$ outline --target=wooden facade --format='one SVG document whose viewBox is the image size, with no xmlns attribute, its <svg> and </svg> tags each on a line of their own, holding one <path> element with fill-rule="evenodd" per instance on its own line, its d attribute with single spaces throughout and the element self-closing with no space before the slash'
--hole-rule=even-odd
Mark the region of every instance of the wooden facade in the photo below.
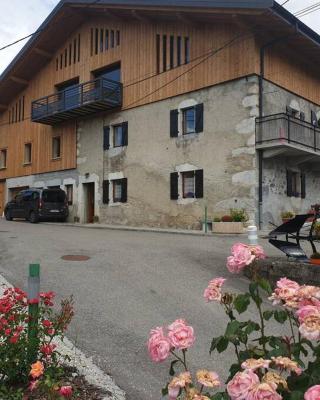
<svg viewBox="0 0 320 400">
<path fill-rule="evenodd" d="M 250 29 L 250 24 L 244 26 L 229 12 L 202 23 L 186 20 L 177 15 L 174 21 L 164 21 L 144 19 L 133 13 L 131 20 L 124 19 L 114 14 L 100 12 L 87 18 L 53 54 L 44 54 L 48 59 L 47 64 L 28 81 L 24 82 L 25 88 L 7 106 L 0 115 L 0 149 L 7 149 L 7 168 L 0 170 L 0 179 L 76 168 L 76 121 L 59 124 L 53 127 L 30 122 L 31 101 L 55 93 L 59 85 L 76 78 L 82 83 L 93 79 L 93 72 L 105 67 L 113 65 L 121 65 L 121 80 L 123 84 L 123 109 L 135 107 L 249 75 L 260 73 L 260 52 L 261 40 Z M 311 64 L 303 55 L 294 57 L 282 49 L 280 52 L 276 46 L 266 52 L 265 77 L 270 80 L 317 104 L 320 104 L 320 74 L 315 72 Z M 61 136 L 62 149 L 60 158 L 52 160 L 52 138 L 56 136 Z M 20 98 L 24 99 L 24 112 L 23 121 L 12 122 L 12 113 L 16 114 Z M 25 143 L 32 143 L 32 163 L 24 165 L 24 147 Z M 183 42 L 188 39 L 188 54 L 186 63 L 186 47 L 182 46 L 178 56 L 178 37 Z M 166 59 L 165 68 L 163 58 L 165 54 Z M 113 34 L 114 45 L 111 44 Z"/>
</svg>

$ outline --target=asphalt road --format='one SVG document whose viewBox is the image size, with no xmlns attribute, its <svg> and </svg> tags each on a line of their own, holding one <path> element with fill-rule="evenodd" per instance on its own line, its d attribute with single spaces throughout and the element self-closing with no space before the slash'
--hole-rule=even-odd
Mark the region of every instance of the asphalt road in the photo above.
<svg viewBox="0 0 320 400">
<path fill-rule="evenodd" d="M 42 290 L 54 290 L 59 298 L 74 294 L 76 314 L 68 335 L 71 340 L 88 356 L 92 356 L 97 365 L 115 378 L 116 384 L 126 391 L 128 400 L 157 400 L 161 398 L 160 391 L 167 378 L 169 363 L 155 365 L 149 359 L 146 349 L 146 342 L 151 328 L 168 324 L 178 318 L 185 318 L 195 329 L 197 340 L 190 354 L 190 368 L 210 368 L 225 376 L 233 356 L 232 352 L 219 357 L 210 357 L 208 353 L 211 337 L 223 334 L 226 324 L 225 314 L 218 304 L 206 304 L 202 296 L 209 280 L 218 276 L 228 277 L 226 288 L 236 293 L 248 287 L 244 277 L 230 275 L 226 269 L 225 262 L 231 246 L 239 238 L 233 237 L 209 237 L 156 233 L 87 229 L 55 225 L 40 224 L 34 225 L 21 221 L 7 222 L 0 219 L 0 273 L 14 285 L 26 288 L 28 263 L 41 263 Z M 86 255 L 91 259 L 85 262 L 62 261 L 61 257 L 69 254 Z M 267 254 L 276 254 L 267 246 Z M 255 314 L 248 312 L 250 318 L 255 320 Z"/>
</svg>

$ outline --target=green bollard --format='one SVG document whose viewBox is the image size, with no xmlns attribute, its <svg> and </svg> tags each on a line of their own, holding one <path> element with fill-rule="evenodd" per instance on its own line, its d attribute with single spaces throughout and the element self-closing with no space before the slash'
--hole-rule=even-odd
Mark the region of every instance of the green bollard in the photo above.
<svg viewBox="0 0 320 400">
<path fill-rule="evenodd" d="M 29 365 L 37 361 L 39 347 L 38 330 L 39 308 L 40 279 L 40 264 L 30 264 L 29 267 L 28 290 L 29 313 L 28 330 L 28 359 Z"/>
<path fill-rule="evenodd" d="M 208 233 L 208 226 L 207 221 L 208 223 L 208 217 L 207 213 L 208 209 L 207 211 L 207 206 L 205 206 L 205 233 Z"/>
</svg>

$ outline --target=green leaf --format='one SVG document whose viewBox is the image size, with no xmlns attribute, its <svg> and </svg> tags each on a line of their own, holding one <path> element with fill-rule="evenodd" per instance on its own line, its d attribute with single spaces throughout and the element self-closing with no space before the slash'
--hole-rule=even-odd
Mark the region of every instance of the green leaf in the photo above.
<svg viewBox="0 0 320 400">
<path fill-rule="evenodd" d="M 278 310 L 274 312 L 274 317 L 276 321 L 280 323 L 284 323 L 288 318 L 287 312 L 282 310 Z"/>
<path fill-rule="evenodd" d="M 211 397 L 211 400 L 229 400 L 229 396 L 224 392 L 225 393 L 217 393 Z"/>
<path fill-rule="evenodd" d="M 168 389 L 169 383 L 168 383 L 165 388 L 162 389 L 162 395 L 164 398 L 167 394 L 168 396 Z"/>
<path fill-rule="evenodd" d="M 304 393 L 300 391 L 294 391 L 290 393 L 290 400 L 303 400 L 304 397 Z"/>
<path fill-rule="evenodd" d="M 232 336 L 236 334 L 240 327 L 240 322 L 239 322 L 235 320 L 230 322 L 229 322 L 227 326 L 226 333 L 225 331 L 225 336 L 228 337 Z"/>
<path fill-rule="evenodd" d="M 258 285 L 265 291 L 266 291 L 268 295 L 271 295 L 273 291 L 272 290 L 270 283 L 265 279 L 264 278 L 260 278 L 258 281 Z"/>
<path fill-rule="evenodd" d="M 174 365 L 179 362 L 179 360 L 175 360 L 171 362 L 169 373 L 170 376 L 174 376 L 175 374 Z"/>
<path fill-rule="evenodd" d="M 246 311 L 248 307 L 250 304 L 250 297 L 248 293 L 244 294 L 241 294 L 236 297 L 233 304 L 237 312 L 240 314 Z"/>
<path fill-rule="evenodd" d="M 253 332 L 255 331 L 259 331 L 260 329 L 260 325 L 252 321 L 248 321 L 247 327 L 245 329 L 246 334 L 249 335 Z"/>
<path fill-rule="evenodd" d="M 220 337 L 220 338 L 217 344 L 217 349 L 219 353 L 221 353 L 225 351 L 228 347 L 229 344 L 229 340 L 225 337 Z"/>
<path fill-rule="evenodd" d="M 252 297 L 256 296 L 256 292 L 258 285 L 256 282 L 251 282 L 249 286 L 249 291 Z"/>
<path fill-rule="evenodd" d="M 267 321 L 271 319 L 274 313 L 273 311 L 269 310 L 265 311 L 263 314 L 263 318 Z"/>
<path fill-rule="evenodd" d="M 217 347 L 217 345 L 219 341 L 221 338 L 221 336 L 213 338 L 211 344 L 209 353 L 211 354 Z"/>
</svg>

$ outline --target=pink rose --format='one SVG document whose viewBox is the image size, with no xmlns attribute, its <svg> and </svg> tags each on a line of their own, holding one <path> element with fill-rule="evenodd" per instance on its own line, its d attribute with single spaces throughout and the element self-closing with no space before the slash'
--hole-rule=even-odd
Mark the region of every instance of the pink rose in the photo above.
<svg viewBox="0 0 320 400">
<path fill-rule="evenodd" d="M 250 389 L 246 398 L 246 400 L 280 400 L 283 398 L 276 391 L 277 385 L 274 383 L 262 383 L 255 385 Z"/>
<path fill-rule="evenodd" d="M 209 282 L 209 286 L 213 285 L 214 286 L 221 288 L 226 280 L 225 278 L 219 277 L 214 279 Z"/>
<path fill-rule="evenodd" d="M 272 360 L 268 360 L 261 358 L 259 359 L 249 359 L 245 361 L 241 364 L 242 369 L 248 370 L 255 371 L 262 368 L 267 369 L 269 368 L 271 361 Z"/>
<path fill-rule="evenodd" d="M 73 392 L 73 390 L 71 386 L 62 386 L 59 391 L 59 394 L 64 397 L 66 398 L 70 398 L 72 396 Z"/>
<path fill-rule="evenodd" d="M 232 400 L 246 400 L 250 389 L 254 386 L 253 385 L 259 384 L 259 378 L 253 371 L 247 370 L 249 371 L 238 372 L 233 378 L 227 385 L 227 391 L 231 399 Z"/>
<path fill-rule="evenodd" d="M 186 371 L 187 372 L 182 373 L 178 376 L 174 378 L 168 386 L 168 390 L 169 400 L 176 400 L 179 394 L 181 389 L 184 388 L 192 383 L 192 380 L 190 372 Z"/>
<path fill-rule="evenodd" d="M 302 324 L 300 325 L 299 330 L 302 336 L 307 339 L 316 341 L 320 340 L 320 314 L 315 315 L 313 314 L 305 317 Z"/>
<path fill-rule="evenodd" d="M 187 349 L 191 347 L 194 343 L 195 339 L 194 330 L 192 327 L 187 325 L 185 320 L 179 319 L 175 321 L 175 322 L 168 326 L 168 337 L 170 341 L 171 345 L 177 349 Z"/>
<path fill-rule="evenodd" d="M 311 305 L 307 305 L 302 307 L 296 312 L 296 313 L 299 319 L 299 322 L 302 323 L 304 322 L 305 318 L 311 315 L 319 315 L 320 313 L 320 308 Z"/>
<path fill-rule="evenodd" d="M 246 246 L 239 244 L 235 245 L 234 245 L 232 249 L 233 255 L 228 257 L 227 262 L 227 266 L 228 270 L 232 273 L 240 273 L 245 267 L 249 265 L 254 261 L 255 257 L 251 252 L 249 248 Z"/>
<path fill-rule="evenodd" d="M 205 298 L 207 302 L 216 301 L 221 301 L 222 296 L 220 288 L 214 285 L 210 285 L 209 283 L 209 286 L 205 289 L 204 294 L 204 298 Z"/>
<path fill-rule="evenodd" d="M 285 288 L 297 290 L 300 288 L 300 285 L 296 282 L 286 278 L 281 278 L 281 279 L 277 281 L 277 287 L 281 289 Z"/>
<path fill-rule="evenodd" d="M 260 259 L 266 259 L 266 255 L 262 247 L 258 245 L 254 245 L 256 246 L 250 246 L 251 253 L 255 256 L 255 258 L 259 260 Z"/>
<path fill-rule="evenodd" d="M 320 385 L 316 385 L 308 389 L 308 390 L 304 395 L 304 400 L 319 400 L 320 398 Z"/>
<path fill-rule="evenodd" d="M 170 354 L 171 346 L 169 339 L 164 336 L 163 328 L 158 328 L 151 330 L 150 335 L 150 337 L 148 343 L 148 348 L 149 354 L 153 362 L 162 362 L 166 360 Z"/>
</svg>

